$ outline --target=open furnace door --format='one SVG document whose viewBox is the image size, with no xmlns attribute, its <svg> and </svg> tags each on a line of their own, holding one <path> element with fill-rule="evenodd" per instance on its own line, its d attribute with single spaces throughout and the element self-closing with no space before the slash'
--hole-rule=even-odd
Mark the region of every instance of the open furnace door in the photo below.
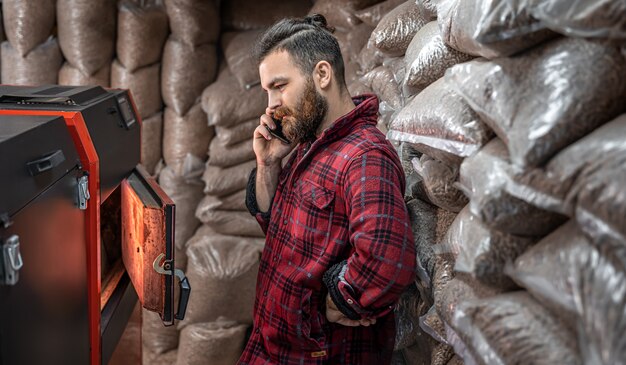
<svg viewBox="0 0 626 365">
<path fill-rule="evenodd" d="M 159 313 L 165 325 L 173 325 L 174 319 L 183 320 L 190 292 L 190 287 L 186 277 L 182 271 L 175 269 L 174 240 L 175 205 L 155 181 L 139 164 L 127 179 L 122 182 L 121 190 L 122 210 L 122 251 L 123 261 L 141 303 L 145 309 Z M 180 294 L 177 314 L 174 308 L 174 280 L 180 283 Z"/>
</svg>

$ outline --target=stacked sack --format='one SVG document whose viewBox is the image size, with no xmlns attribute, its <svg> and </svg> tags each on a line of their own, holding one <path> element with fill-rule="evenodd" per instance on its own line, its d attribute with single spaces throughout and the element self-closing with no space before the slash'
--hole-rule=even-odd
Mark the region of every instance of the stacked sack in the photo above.
<svg viewBox="0 0 626 365">
<path fill-rule="evenodd" d="M 220 28 L 219 2 L 200 0 L 167 0 L 150 3 L 143 2 L 140 6 L 127 3 L 120 3 L 120 19 L 123 15 L 127 20 L 126 26 L 131 27 L 146 38 L 141 42 L 132 36 L 137 33 L 128 33 L 125 45 L 126 56 L 115 61 L 113 77 L 121 84 L 136 85 L 144 100 L 138 108 L 144 119 L 144 130 L 148 132 L 146 149 L 150 149 L 150 155 L 145 156 L 159 177 L 159 184 L 176 205 L 175 239 L 176 247 L 175 257 L 176 267 L 185 270 L 187 266 L 186 243 L 193 235 L 199 224 L 195 216 L 196 207 L 201 198 L 204 185 L 201 179 L 208 146 L 215 132 L 206 123 L 206 118 L 199 101 L 203 89 L 215 79 L 218 63 L 216 46 Z M 158 315 L 144 310 L 142 327 L 143 359 L 145 364 L 175 362 L 178 357 L 180 331 L 176 326 L 164 327 Z M 192 298 L 197 295 L 196 284 L 190 279 Z M 164 168 L 158 163 L 161 153 L 165 164 Z M 140 48 L 132 47 L 137 42 L 141 43 Z M 163 101 L 166 107 L 161 111 Z"/>
<path fill-rule="evenodd" d="M 2 2 L 2 11 L 4 27 L 6 31 L 6 41 L 2 42 L 1 49 L 2 84 L 27 85 L 57 84 L 57 75 L 63 61 L 63 57 L 58 39 L 52 34 L 56 21 L 55 0 L 34 1 L 30 0 L 10 0 Z"/>
<path fill-rule="evenodd" d="M 193 288 L 185 320 L 179 323 L 180 333 L 177 360 L 178 365 L 213 364 L 234 364 L 241 355 L 252 319 L 256 281 L 260 257 L 264 244 L 264 235 L 258 223 L 245 207 L 245 189 L 249 174 L 256 165 L 252 144 L 252 136 L 267 105 L 267 96 L 260 86 L 257 64 L 253 58 L 253 47 L 264 29 L 280 18 L 305 15 L 311 5 L 304 2 L 247 1 L 222 2 L 221 17 L 222 25 L 221 44 L 225 62 L 221 66 L 216 80 L 203 91 L 201 101 L 202 125 L 214 132 L 214 137 L 201 151 L 209 159 L 193 170 L 202 172 L 202 187 L 193 203 L 195 216 L 202 224 L 185 244 L 188 261 L 186 274 Z M 269 17 L 260 15 L 268 9 L 276 9 Z M 187 147 L 198 140 L 195 134 L 187 142 Z M 189 165 L 188 157 L 182 165 Z"/>
<path fill-rule="evenodd" d="M 622 81 L 626 75 L 624 44 L 626 37 L 626 8 L 610 0 L 588 3 L 557 0 L 521 0 L 464 2 L 459 0 L 440 0 L 433 9 L 430 1 L 420 0 L 417 5 L 436 11 L 438 21 L 425 24 L 414 34 L 404 55 L 404 75 L 399 85 L 405 105 L 392 116 L 387 137 L 401 143 L 398 150 L 407 171 L 407 196 L 413 198 L 408 204 L 413 221 L 420 264 L 416 289 L 422 301 L 435 304 L 418 319 L 420 333 L 425 333 L 438 342 L 432 349 L 432 363 L 504 364 L 511 363 L 548 364 L 617 364 L 626 358 L 623 335 L 626 316 L 626 214 L 626 148 L 621 137 L 626 130 L 626 86 Z M 427 203 L 457 215 L 443 237 L 424 226 Z M 420 364 L 415 347 L 403 349 L 405 364 Z M 401 301 L 402 316 L 413 306 Z M 401 43 L 398 36 L 390 44 Z"/>
<path fill-rule="evenodd" d="M 165 41 L 168 35 L 168 17 L 164 7 L 160 1 L 146 1 L 139 3 L 128 0 L 118 2 L 117 41 L 116 46 L 117 56 L 111 66 L 111 88 L 130 89 L 138 113 L 142 121 L 142 128 L 141 133 L 142 141 L 141 162 L 150 174 L 155 174 L 155 169 L 162 155 L 162 138 L 163 120 L 160 78 L 160 62 Z"/>
<path fill-rule="evenodd" d="M 110 86 L 111 64 L 114 58 L 117 26 L 117 0 L 56 0 L 57 25 L 60 47 L 66 61 L 58 71 L 58 83 L 62 85 L 99 85 L 105 87 Z M 41 5 L 38 1 L 34 8 Z"/>
</svg>

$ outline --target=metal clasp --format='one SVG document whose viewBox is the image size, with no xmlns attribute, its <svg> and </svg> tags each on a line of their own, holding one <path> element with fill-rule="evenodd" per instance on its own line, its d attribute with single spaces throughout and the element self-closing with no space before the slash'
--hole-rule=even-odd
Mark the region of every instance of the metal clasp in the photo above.
<svg viewBox="0 0 626 365">
<path fill-rule="evenodd" d="M 0 260 L 0 274 L 0 285 L 15 285 L 19 279 L 19 271 L 23 266 L 23 262 L 20 250 L 20 245 L 19 238 L 17 235 L 13 235 L 1 244 L 1 252 L 2 260 Z"/>
<path fill-rule="evenodd" d="M 78 179 L 78 205 L 79 209 L 84 210 L 88 209 L 87 208 L 87 202 L 90 198 L 90 195 L 88 187 L 88 177 L 89 176 L 85 175 L 79 178 Z"/>
</svg>

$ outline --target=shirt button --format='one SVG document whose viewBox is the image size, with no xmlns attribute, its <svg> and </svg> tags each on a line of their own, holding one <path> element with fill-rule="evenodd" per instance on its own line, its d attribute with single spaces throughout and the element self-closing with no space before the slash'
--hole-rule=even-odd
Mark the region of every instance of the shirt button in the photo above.
<svg viewBox="0 0 626 365">
<path fill-rule="evenodd" d="M 283 224 L 286 225 L 288 224 L 288 220 L 286 218 L 284 221 L 283 219 Z"/>
<path fill-rule="evenodd" d="M 256 328 L 255 331 L 255 333 L 259 333 L 260 332 L 259 328 Z"/>
<path fill-rule="evenodd" d="M 351 299 L 347 299 L 347 303 L 349 304 L 353 304 L 353 300 Z"/>
<path fill-rule="evenodd" d="M 273 261 L 277 261 L 278 259 L 277 255 L 276 257 L 275 255 L 273 258 Z"/>
</svg>

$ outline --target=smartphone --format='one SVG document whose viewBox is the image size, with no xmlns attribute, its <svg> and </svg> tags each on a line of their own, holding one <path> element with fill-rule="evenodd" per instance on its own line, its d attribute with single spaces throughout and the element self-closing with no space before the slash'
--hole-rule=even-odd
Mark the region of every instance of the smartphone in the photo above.
<svg viewBox="0 0 626 365">
<path fill-rule="evenodd" d="M 272 129 L 267 126 L 266 127 L 266 128 L 270 134 L 274 137 L 278 139 L 285 144 L 291 144 L 291 143 L 286 137 L 283 133 L 282 128 L 281 121 L 277 120 L 279 119 L 272 118 L 276 126 L 276 128 L 272 130 Z"/>
</svg>

